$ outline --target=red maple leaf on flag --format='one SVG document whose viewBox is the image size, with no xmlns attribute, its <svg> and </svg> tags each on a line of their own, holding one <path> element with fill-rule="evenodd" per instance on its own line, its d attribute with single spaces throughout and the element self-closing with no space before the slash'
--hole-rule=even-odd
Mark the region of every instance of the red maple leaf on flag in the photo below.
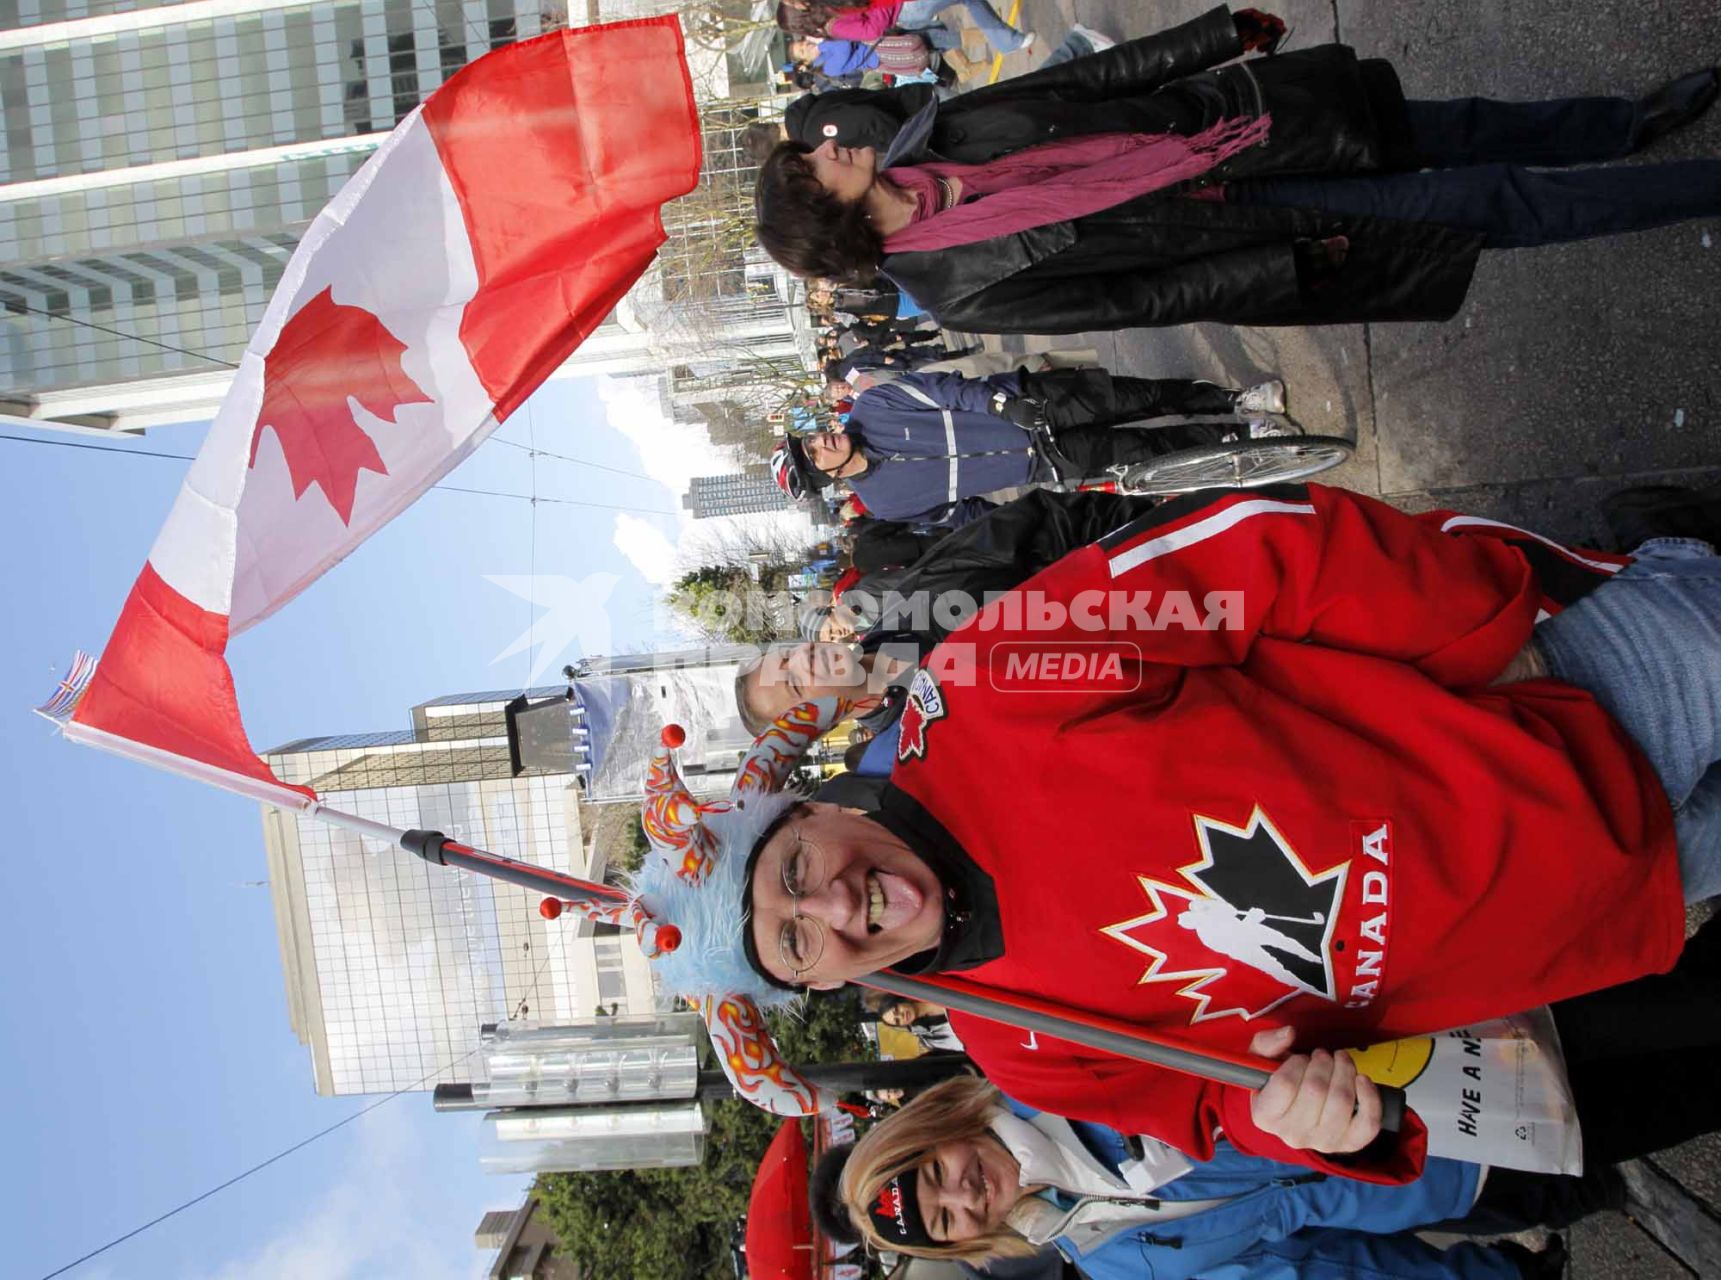
<svg viewBox="0 0 1721 1280">
<path fill-rule="evenodd" d="M 249 457 L 253 467 L 264 429 L 274 430 L 286 461 L 296 499 L 315 483 L 345 524 L 350 524 L 360 470 L 389 474 L 371 437 L 358 425 L 348 400 L 355 400 L 375 416 L 392 423 L 399 405 L 433 401 L 406 373 L 400 359 L 406 348 L 369 310 L 335 303 L 327 287 L 290 318 L 265 362 L 263 399 Z"/>
</svg>

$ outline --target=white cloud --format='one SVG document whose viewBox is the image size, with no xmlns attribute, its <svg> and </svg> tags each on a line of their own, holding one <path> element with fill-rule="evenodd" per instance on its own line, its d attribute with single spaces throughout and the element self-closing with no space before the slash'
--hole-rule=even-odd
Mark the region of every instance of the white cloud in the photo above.
<svg viewBox="0 0 1721 1280">
<path fill-rule="evenodd" d="M 605 406 L 608 423 L 630 441 L 640 453 L 644 472 L 667 486 L 678 503 L 694 476 L 724 474 L 737 469 L 730 452 L 712 445 L 702 425 L 691 426 L 676 423 L 662 412 L 657 381 L 639 378 L 623 379 L 606 377 L 598 379 L 598 392 Z"/>
<path fill-rule="evenodd" d="M 615 516 L 613 542 L 618 551 L 627 558 L 647 581 L 659 586 L 667 586 L 680 576 L 680 555 L 675 542 L 663 530 L 658 522 L 627 513 Z"/>
<path fill-rule="evenodd" d="M 429 1153 L 405 1112 L 387 1105 L 354 1123 L 354 1150 L 340 1178 L 309 1203 L 304 1212 L 249 1255 L 226 1263 L 213 1273 L 214 1280 L 369 1280 L 377 1276 L 412 1276 L 416 1280 L 465 1280 L 483 1270 L 470 1236 L 483 1209 L 450 1204 L 436 1194 L 436 1180 L 426 1169 Z M 497 1202 L 519 1203 L 519 1188 L 497 1178 Z M 427 1177 L 414 1177 L 412 1170 L 426 1170 Z"/>
<path fill-rule="evenodd" d="M 676 523 L 673 530 L 662 517 L 646 518 L 629 512 L 616 515 L 612 543 L 648 583 L 664 589 L 684 573 L 705 563 L 735 563 L 747 549 L 772 548 L 793 556 L 798 548 L 817 540 L 818 534 L 802 510 L 697 519 L 680 503 L 694 476 L 731 474 L 740 468 L 731 451 L 712 444 L 703 426 L 680 425 L 664 415 L 656 380 L 603 378 L 596 380 L 609 425 L 626 437 L 640 453 L 644 472 L 665 485 L 675 495 Z M 654 623 L 665 642 L 689 636 L 684 620 L 659 607 Z"/>
</svg>

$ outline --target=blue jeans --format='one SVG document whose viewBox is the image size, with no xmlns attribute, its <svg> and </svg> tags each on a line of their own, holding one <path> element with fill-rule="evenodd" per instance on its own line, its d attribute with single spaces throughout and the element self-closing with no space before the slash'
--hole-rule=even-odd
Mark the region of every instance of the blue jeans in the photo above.
<svg viewBox="0 0 1721 1280">
<path fill-rule="evenodd" d="M 942 51 L 953 49 L 959 49 L 963 46 L 962 33 L 952 30 L 939 22 L 930 25 L 913 29 L 914 34 L 921 36 L 932 50 Z"/>
<path fill-rule="evenodd" d="M 1589 165 L 1631 154 L 1640 143 L 1642 109 L 1632 98 L 1586 97 L 1533 102 L 1505 102 L 1479 98 L 1405 102 L 1412 147 L 1426 172 L 1380 173 L 1352 177 L 1263 179 L 1230 184 L 1226 197 L 1236 203 L 1293 207 L 1482 231 L 1487 248 L 1528 247 L 1647 229 L 1691 218 L 1721 215 L 1721 162 L 1706 160 L 1626 167 L 1541 172 L 1522 167 Z"/>
<path fill-rule="evenodd" d="M 1534 639 L 1551 676 L 1589 691 L 1643 750 L 1659 777 L 1673 808 L 1685 900 L 1692 903 L 1721 894 L 1721 559 L 1707 542 L 1668 538 L 1649 541 L 1636 550 L 1636 561 L 1571 607 L 1537 626 Z"/>
<path fill-rule="evenodd" d="M 986 0 L 905 0 L 896 23 L 901 30 L 917 30 L 933 25 L 941 12 L 960 6 L 966 11 L 991 46 L 1000 53 L 1007 54 L 1017 51 L 1023 40 L 1023 34 L 1007 24 Z"/>
<path fill-rule="evenodd" d="M 1070 31 L 1059 46 L 1052 51 L 1038 69 L 1040 70 L 1071 61 L 1079 57 L 1088 56 L 1094 52 L 1094 48 L 1090 41 L 1075 31 Z"/>
</svg>

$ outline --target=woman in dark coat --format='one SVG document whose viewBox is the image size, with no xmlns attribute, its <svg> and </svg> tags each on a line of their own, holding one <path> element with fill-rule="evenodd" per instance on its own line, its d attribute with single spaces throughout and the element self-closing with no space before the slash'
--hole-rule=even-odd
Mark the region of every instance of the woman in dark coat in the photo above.
<svg viewBox="0 0 1721 1280">
<path fill-rule="evenodd" d="M 881 271 L 948 327 L 974 332 L 1062 333 L 1210 320 L 1262 325 L 1448 319 L 1463 302 L 1480 248 L 1545 243 L 1653 226 L 1721 211 L 1721 161 L 1543 174 L 1517 167 L 1595 162 L 1626 155 L 1701 113 L 1716 96 L 1714 71 L 1687 76 L 1646 99 L 1590 98 L 1541 103 L 1406 102 L 1390 64 L 1331 45 L 1209 69 L 1274 40 L 1282 26 L 1265 14 L 1219 8 L 1187 24 L 1017 81 L 1013 92 L 926 106 L 902 128 L 886 155 L 785 142 L 761 169 L 757 198 L 760 240 L 773 257 L 796 273 L 862 281 Z M 939 161 L 952 152 L 984 161 L 977 168 Z M 1102 170 L 1108 192 L 1132 192 L 1102 206 Z"/>
</svg>

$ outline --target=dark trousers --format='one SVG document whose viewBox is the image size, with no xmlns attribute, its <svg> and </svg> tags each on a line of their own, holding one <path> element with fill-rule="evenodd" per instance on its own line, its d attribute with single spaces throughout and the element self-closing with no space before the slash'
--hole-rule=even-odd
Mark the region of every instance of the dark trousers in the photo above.
<svg viewBox="0 0 1721 1280">
<path fill-rule="evenodd" d="M 1712 920 L 1688 942 L 1675 969 L 1553 1005 L 1583 1134 L 1585 1175 L 1573 1178 L 1493 1168 L 1472 1213 L 1460 1221 L 1464 1230 L 1476 1233 L 1512 1232 L 1533 1225 L 1561 1227 L 1599 1209 L 1621 1207 L 1624 1191 L 1614 1165 L 1721 1129 L 1721 1091 L 1715 1087 L 1717 1050 L 1721 1045 L 1721 923 Z"/>
<path fill-rule="evenodd" d="M 1721 214 L 1721 161 L 1690 161 L 1651 165 L 1541 172 L 1519 166 L 1584 164 L 1618 158 L 1633 151 L 1639 131 L 1639 106 L 1628 99 L 1584 98 L 1535 103 L 1506 103 L 1475 98 L 1441 102 L 1407 102 L 1413 147 L 1429 171 L 1336 178 L 1267 179 L 1229 184 L 1226 197 L 1238 203 L 1293 207 L 1480 231 L 1488 248 L 1527 247 L 1647 229 L 1693 218 Z"/>
<path fill-rule="evenodd" d="M 1481 97 L 1436 101 L 1407 100 L 1405 106 L 1418 168 L 1452 168 L 1493 163 L 1556 167 L 1602 162 L 1627 156 L 1636 149 L 1642 111 L 1636 100 L 1610 97 L 1585 97 L 1536 102 L 1504 102 Z"/>
<path fill-rule="evenodd" d="M 1181 449 L 1219 443 L 1228 431 L 1234 434 L 1242 429 L 1239 425 L 1176 422 L 1177 417 L 1189 415 L 1225 415 L 1233 412 L 1234 392 L 1209 382 L 1181 379 L 1146 379 L 1114 376 L 1094 368 L 1020 374 L 1024 394 L 1044 403 L 1063 479 L 1098 477 L 1108 466 L 1137 463 Z M 1172 419 L 1162 426 L 1116 426 L 1158 418 Z"/>
</svg>

